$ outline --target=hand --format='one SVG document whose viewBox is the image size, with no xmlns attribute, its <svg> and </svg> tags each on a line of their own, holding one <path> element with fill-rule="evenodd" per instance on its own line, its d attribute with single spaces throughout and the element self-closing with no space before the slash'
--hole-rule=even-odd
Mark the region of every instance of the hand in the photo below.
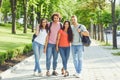
<svg viewBox="0 0 120 80">
<path fill-rule="evenodd" d="M 79 29 L 76 31 L 81 32 L 81 30 Z"/>
<path fill-rule="evenodd" d="M 58 50 L 58 46 L 56 46 L 56 50 L 58 53 L 59 48 Z"/>
<path fill-rule="evenodd" d="M 46 53 L 46 49 L 45 47 L 43 52 Z"/>
</svg>

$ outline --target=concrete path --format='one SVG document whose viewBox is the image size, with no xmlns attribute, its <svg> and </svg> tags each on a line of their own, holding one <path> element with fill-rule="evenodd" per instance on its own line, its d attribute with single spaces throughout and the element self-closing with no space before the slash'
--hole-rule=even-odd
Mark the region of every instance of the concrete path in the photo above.
<svg viewBox="0 0 120 80">
<path fill-rule="evenodd" d="M 34 56 L 32 56 L 26 59 L 20 63 L 11 68 L 0 74 L 1 76 L 1 80 L 120 80 L 120 56 L 113 56 L 111 53 L 113 52 L 120 51 L 120 49 L 116 50 L 112 50 L 110 47 L 106 47 L 100 46 L 94 41 L 93 41 L 91 46 L 89 47 L 85 47 L 85 49 L 83 65 L 82 77 L 80 78 L 76 78 L 73 76 L 74 70 L 75 72 L 73 62 L 72 55 L 70 55 L 68 66 L 68 70 L 70 74 L 70 76 L 68 77 L 63 77 L 61 74 L 61 69 L 62 67 L 61 58 L 59 54 L 58 65 L 57 70 L 59 74 L 57 77 L 55 76 L 46 77 L 45 74 L 46 74 L 45 59 L 45 54 L 42 55 L 41 61 L 41 65 L 42 71 L 44 75 L 43 77 L 37 77 L 33 76 L 34 60 Z M 52 65 L 51 67 L 51 73 L 52 71 Z"/>
</svg>

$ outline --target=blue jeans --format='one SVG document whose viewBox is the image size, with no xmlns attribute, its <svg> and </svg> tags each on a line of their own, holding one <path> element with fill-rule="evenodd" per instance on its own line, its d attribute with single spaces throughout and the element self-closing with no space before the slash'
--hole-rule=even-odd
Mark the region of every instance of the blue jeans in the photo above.
<svg viewBox="0 0 120 80">
<path fill-rule="evenodd" d="M 52 44 L 48 43 L 46 53 L 46 66 L 47 70 L 50 70 L 51 62 L 52 55 L 53 57 L 53 70 L 56 70 L 57 64 L 58 54 L 56 50 L 56 44 Z"/>
<path fill-rule="evenodd" d="M 76 72 L 77 73 L 81 73 L 82 68 L 82 64 L 83 54 L 83 45 L 72 45 L 72 49 L 73 61 Z"/>
<path fill-rule="evenodd" d="M 60 54 L 62 59 L 63 68 L 66 70 L 67 70 L 67 64 L 69 57 L 70 51 L 70 47 L 59 47 Z"/>
<path fill-rule="evenodd" d="M 35 60 L 35 64 L 34 71 L 38 71 L 40 74 L 41 71 L 40 64 L 39 60 L 43 52 L 44 46 L 45 45 L 42 45 L 34 41 L 32 44 L 33 51 L 34 53 Z"/>
</svg>

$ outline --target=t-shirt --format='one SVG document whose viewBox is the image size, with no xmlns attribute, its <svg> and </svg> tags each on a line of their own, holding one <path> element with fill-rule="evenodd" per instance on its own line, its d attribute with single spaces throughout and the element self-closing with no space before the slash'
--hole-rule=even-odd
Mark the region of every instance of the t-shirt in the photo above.
<svg viewBox="0 0 120 80">
<path fill-rule="evenodd" d="M 43 45 L 45 45 L 45 44 L 47 33 L 45 29 L 41 29 L 38 35 L 35 39 L 35 41 Z"/>
<path fill-rule="evenodd" d="M 49 41 L 48 42 L 52 44 L 56 44 L 57 35 L 59 30 L 60 30 L 60 22 L 57 23 L 57 24 L 53 22 L 52 21 L 51 29 L 50 27 L 50 32 Z M 50 25 L 50 24 L 51 23 L 47 24 Z"/>
<path fill-rule="evenodd" d="M 65 31 L 61 30 L 59 32 L 60 36 L 59 43 L 59 47 L 66 47 L 70 46 L 70 42 L 68 40 L 68 35 Z"/>
<path fill-rule="evenodd" d="M 86 27 L 84 25 L 80 24 L 76 27 L 73 26 L 75 25 L 71 25 L 73 33 L 73 40 L 72 45 L 82 45 L 81 36 L 80 38 L 80 33 L 78 32 L 79 26 L 81 26 L 80 29 L 82 32 L 85 31 L 87 31 Z"/>
</svg>

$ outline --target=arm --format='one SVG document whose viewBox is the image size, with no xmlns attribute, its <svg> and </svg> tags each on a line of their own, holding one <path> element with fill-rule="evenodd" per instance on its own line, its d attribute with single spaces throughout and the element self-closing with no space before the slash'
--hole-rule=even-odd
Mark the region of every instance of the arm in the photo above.
<svg viewBox="0 0 120 80">
<path fill-rule="evenodd" d="M 89 32 L 87 31 L 82 32 L 80 33 L 85 36 L 89 36 Z"/>
<path fill-rule="evenodd" d="M 44 53 L 46 53 L 46 51 L 48 43 L 49 33 L 46 37 L 46 39 L 44 47 Z"/>
<path fill-rule="evenodd" d="M 38 35 L 39 33 L 39 24 L 36 28 L 36 30 L 35 34 Z"/>
<path fill-rule="evenodd" d="M 80 29 L 79 27 L 78 30 L 79 34 L 80 33 L 84 36 L 89 36 L 89 33 L 84 25 L 81 25 Z"/>
<path fill-rule="evenodd" d="M 60 33 L 58 33 L 56 44 L 56 51 L 58 51 L 58 46 L 60 37 Z"/>
</svg>

